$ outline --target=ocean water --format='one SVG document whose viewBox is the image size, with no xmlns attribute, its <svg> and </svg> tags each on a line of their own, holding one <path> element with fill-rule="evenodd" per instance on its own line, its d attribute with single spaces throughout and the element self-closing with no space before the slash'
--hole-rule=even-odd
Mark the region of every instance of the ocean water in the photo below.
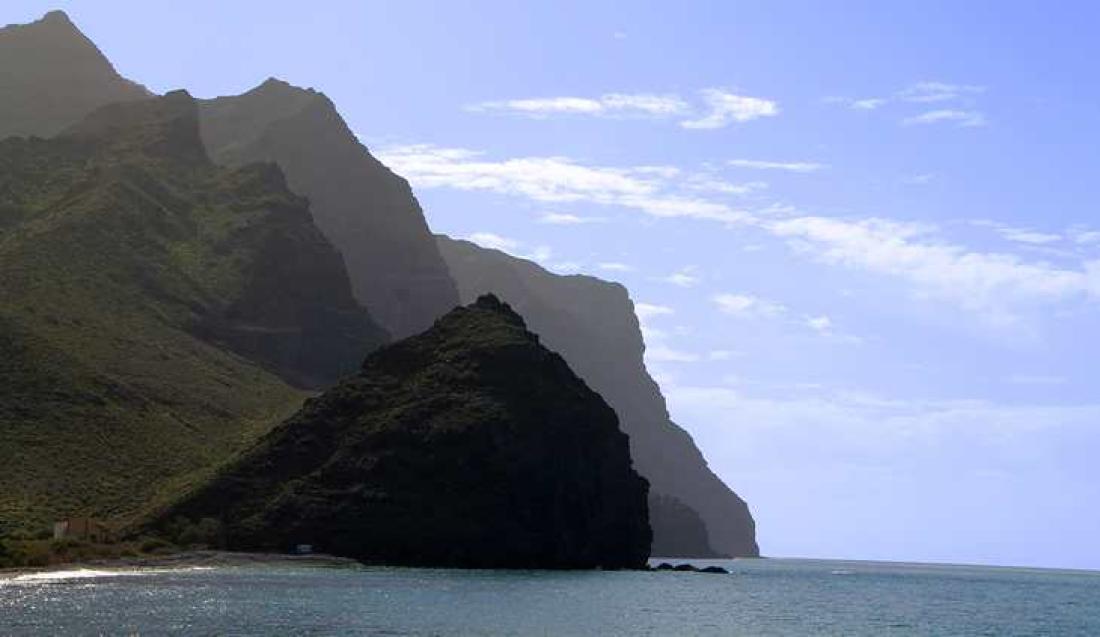
<svg viewBox="0 0 1100 637">
<path fill-rule="evenodd" d="M 967 636 L 1100 635 L 1100 573 L 1046 570 L 807 560 L 738 560 L 720 563 L 733 570 L 730 575 L 662 572 L 521 572 L 375 568 L 332 568 L 286 564 L 134 570 L 75 570 L 0 577 L 0 635 L 166 634 L 211 635 L 789 635 L 952 635 Z"/>
</svg>

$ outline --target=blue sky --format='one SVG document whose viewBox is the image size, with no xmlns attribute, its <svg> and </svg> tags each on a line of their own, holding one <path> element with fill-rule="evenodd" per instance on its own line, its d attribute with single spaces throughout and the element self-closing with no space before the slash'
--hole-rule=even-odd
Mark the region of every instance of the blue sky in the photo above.
<svg viewBox="0 0 1100 637">
<path fill-rule="evenodd" d="M 54 2 L 7 0 L 0 22 L 28 22 L 52 7 L 64 8 L 125 75 L 159 92 L 183 86 L 199 97 L 240 93 L 271 75 L 328 93 L 363 141 L 413 184 L 434 229 L 534 258 L 556 271 L 588 273 L 624 282 L 640 306 L 649 349 L 647 361 L 669 399 L 674 418 L 693 433 L 715 470 L 750 502 L 768 555 L 995 563 L 1100 568 L 1100 480 L 1094 459 L 1100 449 L 1100 397 L 1096 396 L 1100 286 L 1099 146 L 1100 91 L 1095 80 L 1097 7 L 1064 2 L 1055 11 L 1038 3 L 716 2 L 622 3 L 404 2 L 238 3 Z"/>
</svg>

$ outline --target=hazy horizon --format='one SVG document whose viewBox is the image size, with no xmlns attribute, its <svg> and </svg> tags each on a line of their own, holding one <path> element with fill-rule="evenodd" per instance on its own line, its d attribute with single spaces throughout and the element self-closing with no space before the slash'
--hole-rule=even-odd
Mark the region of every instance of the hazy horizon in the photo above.
<svg viewBox="0 0 1100 637">
<path fill-rule="evenodd" d="M 989 2 L 961 8 L 945 2 L 909 7 L 850 2 L 858 11 L 834 12 L 810 3 L 681 3 L 672 11 L 647 2 L 624 12 L 612 3 L 561 3 L 541 9 L 487 1 L 474 8 L 424 3 L 330 3 L 314 13 L 254 2 L 176 6 L 13 0 L 0 13 L 0 23 L 27 23 L 62 8 L 125 76 L 159 93 L 181 87 L 200 97 L 241 93 L 271 76 L 326 92 L 366 146 L 413 186 L 433 230 L 533 259 L 554 272 L 588 274 L 624 283 L 637 303 L 647 342 L 647 363 L 669 401 L 673 419 L 692 433 L 713 468 L 752 507 L 764 555 L 1100 569 L 1100 489 L 1091 460 L 1100 443 L 1100 403 L 1089 382 L 1098 345 L 1086 335 L 1100 323 L 1100 223 L 1090 209 L 1100 192 L 1091 176 L 1099 164 L 1097 88 L 1084 82 L 1095 46 L 1088 28 L 1098 12 L 1052 21 L 1039 7 Z"/>
</svg>

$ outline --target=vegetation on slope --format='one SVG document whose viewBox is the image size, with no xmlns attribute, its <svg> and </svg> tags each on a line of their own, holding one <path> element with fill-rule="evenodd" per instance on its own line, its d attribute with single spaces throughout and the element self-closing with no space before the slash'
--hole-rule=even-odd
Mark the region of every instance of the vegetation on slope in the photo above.
<svg viewBox="0 0 1100 637">
<path fill-rule="evenodd" d="M 385 337 L 353 299 L 339 256 L 312 224 L 305 201 L 290 193 L 274 165 L 254 165 L 235 170 L 219 169 L 206 158 L 199 138 L 196 104 L 184 93 L 107 107 L 54 140 L 12 138 L 0 142 L 0 433 L 0 530 L 39 529 L 56 518 L 81 514 L 121 520 L 174 493 L 241 449 L 301 403 L 307 386 L 333 381 Z"/>
</svg>

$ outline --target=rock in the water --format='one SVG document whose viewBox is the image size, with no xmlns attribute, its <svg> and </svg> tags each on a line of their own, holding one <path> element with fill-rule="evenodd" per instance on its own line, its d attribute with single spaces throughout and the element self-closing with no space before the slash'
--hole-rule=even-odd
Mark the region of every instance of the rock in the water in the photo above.
<svg viewBox="0 0 1100 637">
<path fill-rule="evenodd" d="M 698 570 L 702 573 L 717 574 L 729 574 L 728 570 L 722 567 L 716 566 L 709 566 Z"/>
<path fill-rule="evenodd" d="M 654 570 L 661 571 L 669 571 L 674 570 L 673 565 L 667 562 L 663 562 L 657 565 Z"/>
<path fill-rule="evenodd" d="M 673 570 L 679 572 L 695 572 L 699 570 L 693 564 L 683 563 L 684 564 L 679 564 L 673 567 Z"/>
<path fill-rule="evenodd" d="M 651 540 L 646 508 L 647 484 L 632 468 L 627 441 L 611 408 L 579 379 L 560 356 L 542 347 L 517 314 L 494 297 L 483 297 L 473 305 L 453 310 L 425 332 L 369 355 L 360 372 L 313 400 L 213 480 L 162 514 L 158 524 L 165 528 L 180 516 L 193 520 L 210 517 L 223 521 L 228 548 L 240 550 L 282 550 L 305 543 L 317 550 L 374 563 L 467 567 L 561 568 L 645 568 Z"/>
</svg>

